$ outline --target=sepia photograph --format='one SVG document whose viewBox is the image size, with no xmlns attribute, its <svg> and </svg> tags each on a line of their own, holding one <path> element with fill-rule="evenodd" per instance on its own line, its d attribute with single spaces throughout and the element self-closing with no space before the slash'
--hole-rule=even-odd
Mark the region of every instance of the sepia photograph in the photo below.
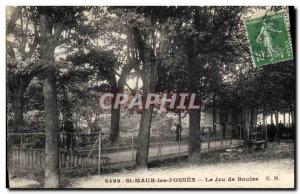
<svg viewBox="0 0 300 194">
<path fill-rule="evenodd" d="M 296 189 L 296 93 L 295 8 L 291 6 L 37 6 L 6 6 L 5 48 L 6 94 L 6 187 L 10 189 L 216 189 Z"/>
</svg>

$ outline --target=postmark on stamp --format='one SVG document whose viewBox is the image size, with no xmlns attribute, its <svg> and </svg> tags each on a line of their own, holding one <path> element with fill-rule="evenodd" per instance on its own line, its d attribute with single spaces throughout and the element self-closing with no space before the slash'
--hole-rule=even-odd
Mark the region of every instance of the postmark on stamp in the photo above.
<svg viewBox="0 0 300 194">
<path fill-rule="evenodd" d="M 287 25 L 285 11 L 280 13 L 276 13 L 271 15 L 266 15 L 262 17 L 257 18 L 248 20 L 245 22 L 246 26 L 247 35 L 250 42 L 250 46 L 253 60 L 255 66 L 259 68 L 265 65 L 293 59 L 293 55 L 292 46 L 289 34 Z"/>
</svg>

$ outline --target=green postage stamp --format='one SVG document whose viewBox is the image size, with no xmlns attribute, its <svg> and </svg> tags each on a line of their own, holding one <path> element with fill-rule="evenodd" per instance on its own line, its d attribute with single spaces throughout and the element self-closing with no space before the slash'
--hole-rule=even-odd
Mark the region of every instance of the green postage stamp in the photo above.
<svg viewBox="0 0 300 194">
<path fill-rule="evenodd" d="M 261 67 L 265 65 L 274 63 L 293 59 L 293 55 L 292 46 L 287 26 L 285 11 L 280 13 L 276 13 L 271 15 L 266 15 L 258 18 L 252 19 L 246 21 L 246 29 L 250 43 L 253 61 L 256 67 Z"/>
</svg>

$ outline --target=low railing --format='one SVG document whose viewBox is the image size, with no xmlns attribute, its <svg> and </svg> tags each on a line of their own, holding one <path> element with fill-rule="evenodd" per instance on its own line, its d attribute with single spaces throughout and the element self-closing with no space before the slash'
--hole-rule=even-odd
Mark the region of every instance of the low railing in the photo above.
<svg viewBox="0 0 300 194">
<path fill-rule="evenodd" d="M 59 148 L 59 165 L 60 171 L 81 170 L 98 170 L 99 174 L 103 168 L 111 168 L 111 166 L 122 166 L 126 165 L 133 166 L 135 165 L 135 161 L 137 146 L 132 135 L 131 144 L 127 145 L 108 147 L 102 147 L 101 142 L 96 142 L 93 148 L 71 149 Z M 9 147 L 9 169 L 15 169 L 41 171 L 45 168 L 45 149 L 39 149 L 16 147 Z M 188 140 L 183 141 L 173 141 L 150 143 L 149 148 L 149 160 L 159 160 L 167 158 L 171 158 L 177 156 L 183 156 L 188 154 Z M 209 138 L 201 141 L 201 153 L 209 152 L 210 151 L 238 147 L 240 144 L 240 140 L 228 138 L 227 139 L 217 138 Z M 101 138 L 101 133 L 97 135 Z M 99 155 L 101 155 L 100 161 L 99 159 Z"/>
</svg>

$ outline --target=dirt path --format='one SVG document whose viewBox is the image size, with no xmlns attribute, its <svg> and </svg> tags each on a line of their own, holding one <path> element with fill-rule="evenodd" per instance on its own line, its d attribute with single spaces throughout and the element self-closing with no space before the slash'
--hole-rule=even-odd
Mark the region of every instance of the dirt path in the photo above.
<svg viewBox="0 0 300 194">
<path fill-rule="evenodd" d="M 172 145 L 162 145 L 161 148 L 157 145 L 158 146 L 151 146 L 149 150 L 149 158 L 159 158 L 160 156 L 176 154 L 180 153 L 184 154 L 187 153 L 188 149 L 188 143 L 184 142 L 186 143 L 181 143 L 180 146 L 178 142 L 177 144 L 172 143 Z M 105 156 L 109 158 L 109 162 L 112 163 L 131 161 L 135 160 L 136 153 L 136 149 L 133 149 L 133 153 L 131 149 L 127 150 L 119 151 L 118 152 L 106 154 Z M 220 141 L 221 140 L 213 141 L 210 144 L 210 149 L 212 150 L 216 150 L 228 148 L 235 147 L 239 144 L 239 140 L 235 139 L 233 139 L 230 146 L 230 140 L 226 140 Z M 207 152 L 208 144 L 207 142 L 202 142 L 201 146 L 202 152 Z"/>
<path fill-rule="evenodd" d="M 176 160 L 171 160 L 166 162 L 160 163 L 160 167 L 154 166 L 147 171 L 123 170 L 119 172 L 111 173 L 104 173 L 100 176 L 97 175 L 78 178 L 64 177 L 66 181 L 65 187 L 72 188 L 138 188 L 142 187 L 153 188 L 207 188 L 274 188 L 292 188 L 294 184 L 294 143 L 290 142 L 283 142 L 279 144 L 275 143 L 269 143 L 268 148 L 264 151 L 257 151 L 245 149 L 227 149 L 227 151 L 218 152 L 210 152 L 202 155 L 199 164 L 195 165 L 189 164 L 186 159 Z M 34 178 L 16 177 L 10 177 L 10 187 L 20 188 L 33 187 L 41 187 L 42 184 Z M 168 151 L 177 149 L 176 145 L 168 146 Z M 167 154 L 167 150 L 161 151 Z M 188 148 L 181 147 L 183 150 Z M 156 149 L 151 152 L 155 153 Z"/>
<path fill-rule="evenodd" d="M 199 166 L 195 165 L 181 166 L 174 166 L 166 168 L 158 168 L 145 171 L 124 171 L 120 173 L 116 173 L 109 175 L 95 176 L 80 178 L 71 182 L 71 188 L 138 188 L 142 187 L 153 188 L 168 188 L 172 187 L 179 188 L 234 188 L 238 187 L 243 188 L 266 188 L 270 187 L 283 188 L 292 188 L 294 185 L 294 163 L 292 159 L 280 159 L 275 161 L 245 162 L 209 164 Z"/>
<path fill-rule="evenodd" d="M 228 188 L 294 188 L 294 143 L 280 143 L 282 144 L 273 143 L 269 143 L 268 148 L 264 151 L 257 151 L 245 149 L 235 149 L 224 152 L 219 152 L 203 155 L 199 164 L 195 165 L 191 165 L 185 160 L 177 162 L 157 168 L 152 168 L 145 171 L 128 171 L 124 170 L 118 173 L 106 174 L 99 176 L 93 176 L 70 180 L 69 187 L 76 188 L 138 188 L 142 187 L 153 188 Z"/>
</svg>

